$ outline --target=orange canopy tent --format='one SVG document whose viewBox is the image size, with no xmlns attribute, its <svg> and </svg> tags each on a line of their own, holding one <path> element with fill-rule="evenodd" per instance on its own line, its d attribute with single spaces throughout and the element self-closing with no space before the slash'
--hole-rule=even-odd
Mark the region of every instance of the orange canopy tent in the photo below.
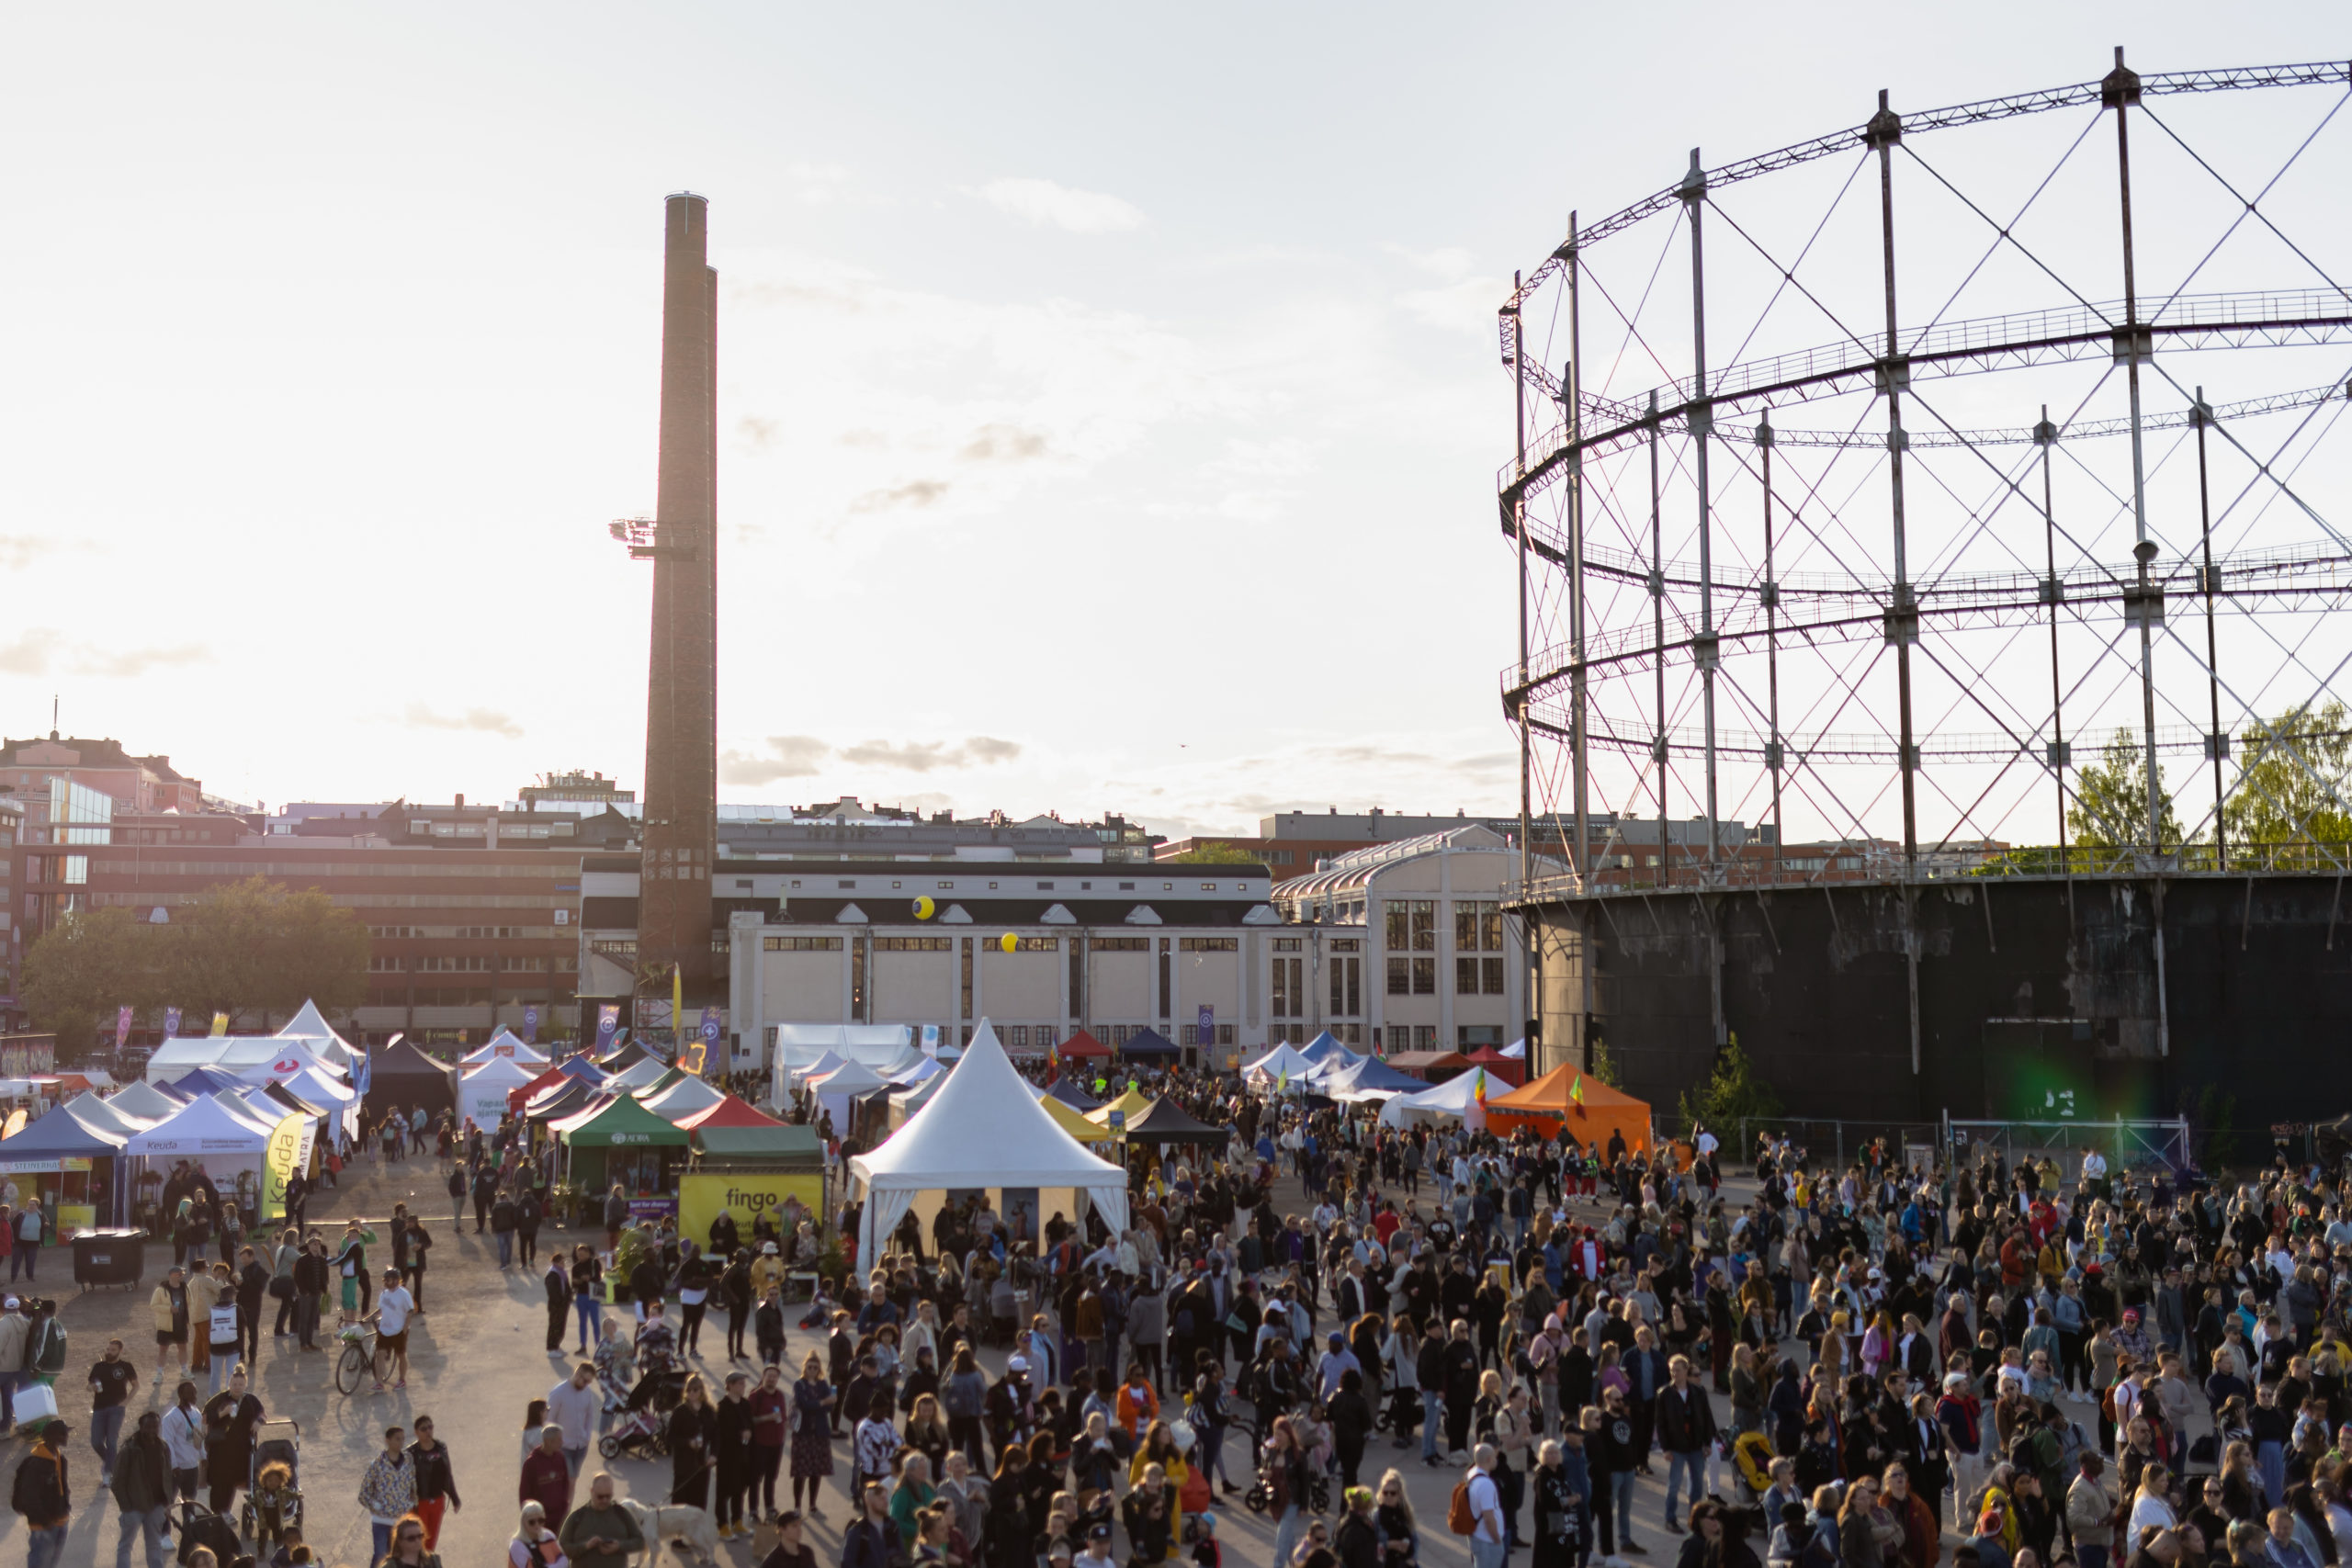
<svg viewBox="0 0 2352 1568">
<path fill-rule="evenodd" d="M 1488 1130 L 1506 1136 L 1524 1125 L 1547 1137 L 1569 1136 L 1585 1145 L 1599 1144 L 1605 1153 L 1611 1132 L 1622 1132 L 1628 1150 L 1640 1151 L 1650 1146 L 1650 1108 L 1648 1104 L 1609 1087 L 1573 1066 L 1562 1066 L 1504 1095 L 1489 1098 L 1486 1110 Z"/>
</svg>

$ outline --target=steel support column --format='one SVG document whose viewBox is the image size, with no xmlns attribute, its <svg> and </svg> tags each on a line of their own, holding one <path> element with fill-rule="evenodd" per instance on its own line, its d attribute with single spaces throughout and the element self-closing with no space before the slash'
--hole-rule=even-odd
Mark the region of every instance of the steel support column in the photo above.
<svg viewBox="0 0 2352 1568">
<path fill-rule="evenodd" d="M 1520 742 L 1519 874 L 1522 893 L 1527 889 L 1532 874 L 1532 759 L 1529 717 L 1531 700 L 1527 691 L 1530 667 L 1530 592 L 1527 512 L 1523 493 L 1514 504 L 1514 536 L 1517 575 L 1518 695 L 1516 718 Z M 1523 360 L 1524 336 L 1519 306 L 1510 306 L 1515 412 L 1517 468 L 1523 476 L 1526 458 L 1526 378 Z M 1519 274 L 1514 273 L 1514 298 L 1518 292 Z M 1534 960 L 1531 955 L 1529 962 L 1531 984 Z"/>
<path fill-rule="evenodd" d="M 1881 183 L 1885 343 L 1878 380 L 1887 401 L 1894 572 L 1886 634 L 1895 646 L 1899 729 L 1898 754 L 1904 828 L 1905 875 L 1917 876 L 1916 749 L 1914 739 L 1910 653 L 1918 619 L 1908 578 L 1904 465 L 1905 440 L 1901 419 L 1900 395 L 1908 379 L 1898 338 L 1896 274 L 1891 153 L 1902 134 L 1901 118 L 1889 108 L 1887 91 L 1880 91 L 1878 110 L 1865 127 L 1865 141 L 1877 152 Z"/>
<path fill-rule="evenodd" d="M 1572 462 L 1569 481 L 1569 655 L 1571 662 L 1571 755 L 1575 845 L 1574 869 L 1580 877 L 1590 877 L 1589 762 L 1587 728 L 1586 617 L 1584 570 L 1585 524 L 1583 464 L 1580 456 Z M 1569 362 L 1566 387 L 1566 427 L 1572 445 L 1581 437 L 1581 373 L 1577 213 L 1569 213 L 1566 274 Z"/>
<path fill-rule="evenodd" d="M 2046 576 L 2041 594 L 2049 608 L 2052 705 L 2052 731 L 2048 761 L 2056 785 L 2057 837 L 2062 869 L 2068 867 L 2066 831 L 2067 794 L 2064 773 L 2070 761 L 2063 726 L 2063 689 L 2060 660 L 2059 621 L 2064 589 L 2056 570 L 2054 554 L 2054 522 L 2051 457 L 2058 435 L 2045 403 L 2032 434 L 2040 451 L 2045 535 Z"/>
<path fill-rule="evenodd" d="M 1665 564 L 1662 550 L 1662 525 L 1660 506 L 1659 428 L 1656 389 L 1649 395 L 1649 478 L 1652 568 L 1649 585 L 1654 605 L 1655 688 L 1657 735 L 1654 750 L 1659 829 L 1657 886 L 1671 886 L 1668 792 L 1668 723 L 1665 685 L 1664 628 Z"/>
<path fill-rule="evenodd" d="M 2206 430 L 2214 416 L 2199 386 L 2190 416 L 2197 434 L 2198 479 L 2200 508 L 2200 535 L 2203 593 L 2208 651 L 2210 730 L 2207 744 L 2211 757 L 2214 794 L 2216 862 L 2219 869 L 2227 870 L 2226 827 L 2223 813 L 2225 799 L 2223 767 L 2228 743 L 2219 719 L 2217 636 L 2215 619 L 2215 599 L 2218 586 L 2212 551 Z"/>
<path fill-rule="evenodd" d="M 1777 612 L 1778 592 L 1774 562 L 1775 541 L 1772 479 L 1773 433 L 1768 412 L 1758 425 L 1755 439 L 1760 453 L 1763 510 L 1763 599 L 1767 627 L 1768 716 L 1769 732 L 1766 762 L 1770 777 L 1775 876 L 1784 844 L 1782 808 L 1782 741 L 1778 727 Z"/>
<path fill-rule="evenodd" d="M 1721 879 L 1716 744 L 1715 679 L 1718 660 L 1714 642 L 1712 590 L 1712 550 L 1710 461 L 1712 420 L 1705 399 L 1707 383 L 1702 214 L 1706 197 L 1706 181 L 1698 149 L 1694 148 L 1681 190 L 1690 222 L 1694 372 L 1689 427 L 1694 439 L 1694 459 L 1698 501 L 1700 625 L 1697 659 L 1701 677 L 1704 734 L 1703 785 L 1707 839 L 1704 881 L 1713 886 Z"/>
</svg>

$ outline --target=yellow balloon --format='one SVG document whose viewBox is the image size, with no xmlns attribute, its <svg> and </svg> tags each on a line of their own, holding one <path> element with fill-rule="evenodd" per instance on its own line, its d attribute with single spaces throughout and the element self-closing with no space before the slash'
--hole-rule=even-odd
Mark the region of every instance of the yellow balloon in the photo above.
<svg viewBox="0 0 2352 1568">
<path fill-rule="evenodd" d="M 920 896 L 913 900 L 913 913 L 918 919 L 927 920 L 933 917 L 936 908 L 934 901 L 929 896 Z"/>
<path fill-rule="evenodd" d="M 1000 944 L 1002 951 L 1010 955 L 1018 950 L 1019 937 L 1012 933 L 1004 933 L 1000 940 Z"/>
</svg>

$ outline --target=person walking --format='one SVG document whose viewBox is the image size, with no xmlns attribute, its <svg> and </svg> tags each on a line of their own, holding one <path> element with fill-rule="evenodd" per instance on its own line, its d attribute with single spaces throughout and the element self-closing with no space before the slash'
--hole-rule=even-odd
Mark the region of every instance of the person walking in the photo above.
<svg viewBox="0 0 2352 1568">
<path fill-rule="evenodd" d="M 1687 1475 L 1687 1506 L 1705 1495 L 1707 1461 L 1717 1430 L 1712 1405 L 1704 1391 L 1692 1384 L 1689 1359 L 1678 1354 L 1668 1361 L 1669 1384 L 1657 1394 L 1656 1429 L 1659 1445 L 1667 1452 L 1669 1467 L 1664 1498 L 1664 1525 L 1670 1533 L 1683 1534 L 1686 1529 L 1677 1515 L 1678 1487 Z"/>
<path fill-rule="evenodd" d="M 588 1448 L 595 1435 L 602 1410 L 602 1394 L 596 1384 L 596 1371 L 593 1364 L 583 1360 L 576 1365 L 571 1376 L 550 1390 L 547 1399 L 547 1422 L 562 1429 L 562 1447 L 572 1475 L 576 1477 L 582 1468 Z"/>
<path fill-rule="evenodd" d="M 445 1510 L 462 1509 L 448 1448 L 437 1440 L 433 1417 L 420 1414 L 413 1422 L 415 1439 L 408 1448 L 415 1492 L 414 1511 L 424 1524 L 427 1550 L 436 1550 Z"/>
<path fill-rule="evenodd" d="M 629 1568 L 648 1543 L 632 1516 L 616 1504 L 616 1481 L 610 1473 L 600 1472 L 591 1478 L 589 1500 L 568 1514 L 559 1533 L 560 1548 L 573 1568 Z"/>
<path fill-rule="evenodd" d="M 28 1199 L 15 1221 L 15 1248 L 10 1259 L 10 1280 L 17 1280 L 18 1264 L 22 1264 L 23 1277 L 28 1282 L 36 1280 L 38 1255 L 43 1240 L 45 1217 L 40 1200 L 37 1196 Z"/>
<path fill-rule="evenodd" d="M 551 1421 L 541 1429 L 541 1442 L 525 1457 L 518 1483 L 518 1501 L 526 1505 L 537 1505 L 558 1526 L 570 1509 L 572 1482 L 571 1463 L 563 1450 L 563 1429 Z"/>
<path fill-rule="evenodd" d="M 543 1277 L 547 1311 L 546 1351 L 552 1356 L 560 1356 L 574 1297 L 565 1258 L 560 1250 L 549 1257 L 548 1269 Z"/>
<path fill-rule="evenodd" d="M 206 1469 L 209 1481 L 209 1506 L 215 1514 L 227 1514 L 237 1492 L 250 1483 L 256 1426 L 266 1416 L 262 1402 L 248 1391 L 248 1371 L 242 1363 L 232 1363 L 226 1387 L 207 1402 L 203 1411 Z"/>
<path fill-rule="evenodd" d="M 183 1380 L 177 1386 L 175 1405 L 162 1416 L 159 1429 L 169 1458 L 174 1489 L 182 1500 L 193 1502 L 205 1452 L 203 1414 L 197 1401 L 197 1390 L 193 1380 Z"/>
<path fill-rule="evenodd" d="M 168 1510 L 172 1496 L 171 1461 L 160 1431 L 160 1416 L 153 1411 L 141 1412 L 136 1428 L 115 1457 L 110 1488 L 119 1513 L 116 1568 L 130 1568 L 133 1542 L 144 1541 L 146 1568 L 164 1568 L 167 1559 Z"/>
<path fill-rule="evenodd" d="M 42 1428 L 30 1453 L 19 1463 L 12 1485 L 12 1507 L 25 1519 L 28 1535 L 28 1568 L 55 1568 L 65 1548 L 71 1516 L 71 1495 L 65 1448 L 71 1430 L 63 1421 L 51 1421 Z"/>
<path fill-rule="evenodd" d="M 110 1485 L 117 1460 L 117 1449 L 128 1400 L 140 1382 L 134 1368 L 123 1355 L 123 1341 L 110 1338 L 102 1357 L 92 1368 L 87 1380 L 93 1397 L 90 1444 L 101 1465 L 100 1487 Z"/>
<path fill-rule="evenodd" d="M 1500 1491 L 1493 1472 L 1498 1458 L 1490 1444 L 1479 1443 L 1473 1451 L 1473 1461 L 1466 1476 L 1468 1507 L 1474 1522 L 1468 1543 L 1474 1568 L 1502 1568 L 1507 1561 L 1507 1538 L 1500 1500 Z"/>
<path fill-rule="evenodd" d="M 370 1561 L 380 1561 L 392 1543 L 395 1526 L 413 1512 L 416 1499 L 413 1462 L 403 1445 L 406 1431 L 397 1425 L 385 1428 L 382 1450 L 374 1458 L 363 1474 L 356 1500 L 370 1520 L 374 1550 Z"/>
</svg>

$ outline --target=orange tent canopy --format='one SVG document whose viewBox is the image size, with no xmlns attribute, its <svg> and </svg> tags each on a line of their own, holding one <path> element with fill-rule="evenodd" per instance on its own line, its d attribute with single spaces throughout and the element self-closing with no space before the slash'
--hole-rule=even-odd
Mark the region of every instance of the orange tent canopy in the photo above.
<svg viewBox="0 0 2352 1568">
<path fill-rule="evenodd" d="M 1629 1149 L 1642 1151 L 1649 1146 L 1651 1106 L 1604 1084 L 1573 1066 L 1563 1065 L 1503 1096 L 1490 1098 L 1486 1106 L 1488 1130 L 1507 1134 L 1524 1125 L 1547 1137 L 1568 1136 L 1582 1144 L 1599 1144 L 1605 1152 L 1611 1132 L 1621 1132 Z M 1577 1105 L 1571 1093 L 1580 1076 L 1583 1104 Z"/>
</svg>

